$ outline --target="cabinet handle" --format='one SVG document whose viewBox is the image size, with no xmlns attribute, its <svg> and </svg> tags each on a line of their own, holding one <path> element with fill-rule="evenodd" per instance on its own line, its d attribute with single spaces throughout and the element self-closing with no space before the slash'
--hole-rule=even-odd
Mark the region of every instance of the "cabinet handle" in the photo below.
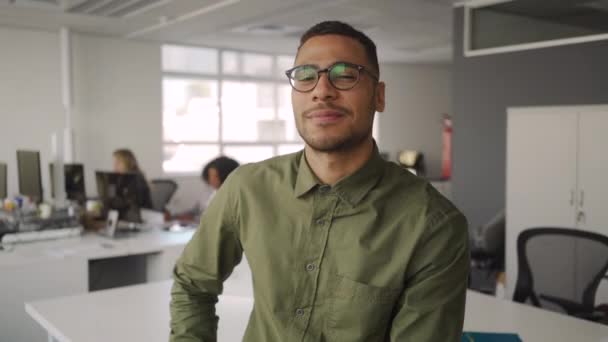
<svg viewBox="0 0 608 342">
<path fill-rule="evenodd" d="M 569 202 L 572 207 L 574 204 L 574 200 L 575 192 L 573 189 L 570 192 L 570 200 Z"/>
<path fill-rule="evenodd" d="M 579 206 L 582 207 L 584 206 L 584 190 L 582 190 L 580 191 Z"/>
</svg>

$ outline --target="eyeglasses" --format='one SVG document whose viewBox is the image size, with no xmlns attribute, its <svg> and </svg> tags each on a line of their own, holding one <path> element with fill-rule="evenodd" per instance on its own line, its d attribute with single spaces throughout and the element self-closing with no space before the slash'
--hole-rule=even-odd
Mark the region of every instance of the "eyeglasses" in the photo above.
<svg viewBox="0 0 608 342">
<path fill-rule="evenodd" d="M 341 90 L 349 90 L 356 86 L 359 81 L 362 72 L 367 72 L 374 80 L 378 81 L 378 76 L 368 70 L 363 66 L 346 62 L 337 62 L 325 69 L 321 69 L 315 65 L 300 65 L 286 71 L 285 73 L 288 78 L 293 89 L 299 92 L 308 92 L 313 90 L 318 83 L 321 73 L 326 72 L 330 83 L 334 88 Z"/>
</svg>

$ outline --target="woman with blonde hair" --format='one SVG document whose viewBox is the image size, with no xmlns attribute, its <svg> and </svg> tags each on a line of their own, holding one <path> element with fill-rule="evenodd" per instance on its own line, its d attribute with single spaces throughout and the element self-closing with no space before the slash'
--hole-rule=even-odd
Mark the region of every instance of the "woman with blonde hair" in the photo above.
<svg viewBox="0 0 608 342">
<path fill-rule="evenodd" d="M 137 200 L 139 207 L 152 209 L 152 204 L 150 190 L 144 174 L 141 170 L 134 154 L 130 149 L 122 148 L 124 149 L 118 149 L 113 152 L 113 164 L 114 172 L 126 174 L 126 173 L 135 174 L 135 184 Z"/>
</svg>

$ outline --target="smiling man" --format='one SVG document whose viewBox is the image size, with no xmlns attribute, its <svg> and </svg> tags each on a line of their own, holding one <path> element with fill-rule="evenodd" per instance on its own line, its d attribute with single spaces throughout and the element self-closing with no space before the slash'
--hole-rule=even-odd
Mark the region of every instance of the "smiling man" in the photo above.
<svg viewBox="0 0 608 342">
<path fill-rule="evenodd" d="M 312 27 L 302 36 L 294 67 L 286 72 L 292 86 L 292 103 L 298 131 L 305 142 L 304 151 L 240 167 L 230 175 L 202 217 L 200 227 L 184 251 L 175 268 L 171 307 L 171 341 L 216 341 L 217 320 L 214 307 L 223 284 L 245 253 L 252 270 L 255 303 L 243 341 L 275 342 L 296 341 L 400 341 L 433 342 L 460 341 L 463 321 L 468 270 L 467 222 L 463 215 L 425 181 L 381 158 L 372 136 L 374 114 L 384 110 L 385 85 L 380 79 L 375 44 L 364 34 L 341 22 L 323 22 Z"/>
</svg>

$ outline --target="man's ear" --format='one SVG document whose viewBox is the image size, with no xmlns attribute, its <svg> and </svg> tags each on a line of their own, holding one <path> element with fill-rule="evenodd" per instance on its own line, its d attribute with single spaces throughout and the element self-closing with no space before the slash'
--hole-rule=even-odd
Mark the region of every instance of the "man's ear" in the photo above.
<svg viewBox="0 0 608 342">
<path fill-rule="evenodd" d="M 376 86 L 375 107 L 376 111 L 379 112 L 383 112 L 385 108 L 385 83 L 383 82 L 378 82 Z"/>
</svg>

